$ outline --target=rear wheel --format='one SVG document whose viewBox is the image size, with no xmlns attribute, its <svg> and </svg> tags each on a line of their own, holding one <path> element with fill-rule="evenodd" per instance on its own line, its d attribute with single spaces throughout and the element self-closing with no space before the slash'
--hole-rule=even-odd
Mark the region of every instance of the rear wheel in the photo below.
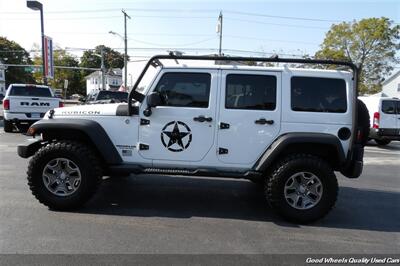
<svg viewBox="0 0 400 266">
<path fill-rule="evenodd" d="M 303 154 L 298 154 L 287 157 L 275 166 L 267 180 L 265 191 L 266 198 L 272 208 L 289 221 L 297 223 L 309 223 L 324 217 L 333 207 L 337 199 L 338 187 L 337 179 L 331 167 L 324 161 L 315 156 Z"/>
<path fill-rule="evenodd" d="M 392 141 L 388 140 L 383 140 L 375 139 L 375 141 L 378 145 L 382 146 L 387 145 Z"/>
<path fill-rule="evenodd" d="M 4 131 L 7 132 L 12 132 L 13 130 L 13 125 L 11 121 L 4 119 L 3 121 Z"/>
<path fill-rule="evenodd" d="M 81 206 L 94 194 L 102 176 L 99 160 L 94 152 L 83 143 L 68 141 L 62 141 L 49 144 L 38 151 L 29 162 L 28 173 L 28 184 L 34 196 L 43 204 L 52 209 L 61 210 L 70 210 Z"/>
</svg>

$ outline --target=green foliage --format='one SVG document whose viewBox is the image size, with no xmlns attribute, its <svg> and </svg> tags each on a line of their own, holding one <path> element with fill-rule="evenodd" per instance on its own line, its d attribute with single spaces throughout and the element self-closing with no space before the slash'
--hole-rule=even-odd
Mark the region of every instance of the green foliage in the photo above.
<svg viewBox="0 0 400 266">
<path fill-rule="evenodd" d="M 0 61 L 6 64 L 33 64 L 29 57 L 29 53 L 24 49 L 17 43 L 13 41 L 11 41 L 4 37 L 0 37 Z M 24 67 L 8 67 L 5 72 L 6 82 L 6 87 L 11 83 L 33 83 L 34 81 L 31 73 L 25 71 Z"/>
<path fill-rule="evenodd" d="M 63 89 L 63 95 L 65 95 L 64 86 L 64 80 L 68 80 L 67 96 L 77 93 L 80 94 L 84 94 L 86 90 L 85 86 L 81 86 L 81 71 L 77 69 L 69 69 L 55 68 L 54 79 L 50 79 L 48 83 L 52 88 L 57 89 Z M 79 63 L 78 59 L 74 56 L 68 53 L 64 50 L 58 47 L 53 50 L 54 66 L 78 67 Z M 37 54 L 34 59 L 35 65 L 42 65 L 42 60 L 41 55 Z M 40 72 L 33 73 L 36 80 L 41 80 L 42 76 L 41 70 Z"/>
<path fill-rule="evenodd" d="M 360 89 L 361 93 L 375 93 L 381 89 L 381 83 L 384 77 L 390 74 L 393 69 L 393 65 L 400 61 L 396 57 L 396 53 L 400 48 L 400 25 L 395 25 L 387 18 L 381 18 L 371 18 L 350 22 L 343 22 L 336 25 L 334 24 L 327 33 L 319 51 L 315 55 L 316 58 L 332 59 L 339 60 L 347 60 L 359 65 L 361 69 L 360 84 Z"/>
<path fill-rule="evenodd" d="M 104 62 L 106 69 L 113 68 L 123 68 L 124 64 L 124 55 L 110 48 L 103 45 L 97 45 L 94 50 L 89 50 L 84 52 L 82 56 L 80 65 L 81 67 L 96 68 L 101 68 L 101 58 L 100 56 L 102 48 L 104 51 Z M 84 71 L 84 76 L 88 75 L 91 71 Z"/>
</svg>

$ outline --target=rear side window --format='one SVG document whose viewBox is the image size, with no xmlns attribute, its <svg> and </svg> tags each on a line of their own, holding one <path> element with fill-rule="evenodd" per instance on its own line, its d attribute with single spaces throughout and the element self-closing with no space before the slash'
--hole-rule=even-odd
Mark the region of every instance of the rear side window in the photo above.
<svg viewBox="0 0 400 266">
<path fill-rule="evenodd" d="M 291 107 L 293 111 L 318 112 L 345 113 L 347 110 L 346 84 L 343 79 L 306 77 L 291 77 Z"/>
<path fill-rule="evenodd" d="M 160 93 L 163 100 L 163 106 L 188 107 L 194 107 L 207 108 L 209 104 L 210 85 L 211 81 L 211 75 L 207 73 L 174 73 L 165 73 L 159 81 L 155 90 Z"/>
<path fill-rule="evenodd" d="M 46 88 L 36 87 L 31 86 L 33 87 L 26 86 L 28 87 L 22 86 L 12 86 L 9 94 L 11 96 L 19 96 L 38 97 L 52 97 L 52 95 L 50 91 L 50 89 Z"/>
<path fill-rule="evenodd" d="M 225 108 L 230 109 L 241 109 L 264 110 L 275 110 L 276 104 L 276 94 L 277 80 L 275 76 L 261 75 L 228 74 L 226 80 L 226 91 Z"/>
<path fill-rule="evenodd" d="M 387 100 L 383 100 L 382 102 L 382 106 L 381 108 L 383 113 L 388 114 L 395 114 L 396 112 L 396 101 Z"/>
</svg>

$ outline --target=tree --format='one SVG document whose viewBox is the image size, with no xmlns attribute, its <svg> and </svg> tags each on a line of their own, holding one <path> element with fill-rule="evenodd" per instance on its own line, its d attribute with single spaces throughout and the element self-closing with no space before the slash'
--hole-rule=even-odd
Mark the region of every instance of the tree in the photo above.
<svg viewBox="0 0 400 266">
<path fill-rule="evenodd" d="M 343 60 L 349 61 L 359 65 L 361 70 L 360 81 L 360 89 L 361 93 L 373 93 L 378 92 L 381 88 L 381 84 L 385 76 L 389 75 L 393 69 L 393 65 L 400 61 L 396 57 L 396 53 L 400 47 L 399 38 L 400 40 L 400 25 L 395 25 L 387 18 L 371 18 L 350 22 L 343 22 L 336 25 L 334 24 L 327 33 L 319 51 L 315 55 L 316 58 Z"/>
<path fill-rule="evenodd" d="M 57 89 L 64 89 L 64 81 L 68 79 L 68 85 L 67 94 L 70 95 L 77 93 L 80 94 L 85 94 L 85 87 L 81 85 L 81 71 L 78 69 L 71 69 L 55 68 L 54 74 L 54 78 L 49 80 L 49 84 L 52 88 Z M 57 66 L 74 67 L 78 67 L 79 63 L 76 57 L 68 53 L 64 50 L 59 47 L 56 47 L 53 52 L 54 65 Z M 42 65 L 42 60 L 41 55 L 37 54 L 34 59 L 35 65 Z M 34 75 L 36 80 L 40 80 L 42 77 L 42 73 L 37 71 Z M 64 96 L 65 91 L 63 91 Z"/>
<path fill-rule="evenodd" d="M 104 61 L 105 67 L 106 69 L 113 68 L 123 68 L 124 64 L 124 55 L 110 48 L 103 45 L 98 45 L 100 46 L 96 46 L 94 50 L 88 50 L 84 52 L 81 58 L 81 61 L 80 66 L 83 67 L 96 68 L 100 68 L 101 64 L 101 58 L 100 56 L 102 48 L 104 51 Z"/>
<path fill-rule="evenodd" d="M 88 50 L 83 53 L 81 60 L 80 66 L 90 68 L 101 68 L 101 51 L 103 48 L 104 54 L 104 63 L 106 69 L 113 68 L 123 68 L 124 64 L 124 55 L 110 48 L 103 45 L 97 45 L 94 50 Z M 86 87 L 85 77 L 94 71 L 86 70 L 81 70 L 81 85 Z"/>
<path fill-rule="evenodd" d="M 29 53 L 17 43 L 13 41 L 11 41 L 4 37 L 0 37 L 0 60 L 5 64 L 33 64 L 29 56 Z M 34 81 L 32 74 L 23 67 L 10 66 L 5 70 L 6 86 L 12 83 L 33 83 Z"/>
</svg>

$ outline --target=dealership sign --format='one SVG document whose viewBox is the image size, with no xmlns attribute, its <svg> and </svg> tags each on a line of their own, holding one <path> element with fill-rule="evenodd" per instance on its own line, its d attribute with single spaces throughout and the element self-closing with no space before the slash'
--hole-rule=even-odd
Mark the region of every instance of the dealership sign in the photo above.
<svg viewBox="0 0 400 266">
<path fill-rule="evenodd" d="M 46 36 L 44 36 L 44 53 L 45 51 L 44 58 L 44 73 L 47 78 L 53 78 L 54 76 L 54 70 L 53 51 L 53 41 L 50 37 Z"/>
</svg>

